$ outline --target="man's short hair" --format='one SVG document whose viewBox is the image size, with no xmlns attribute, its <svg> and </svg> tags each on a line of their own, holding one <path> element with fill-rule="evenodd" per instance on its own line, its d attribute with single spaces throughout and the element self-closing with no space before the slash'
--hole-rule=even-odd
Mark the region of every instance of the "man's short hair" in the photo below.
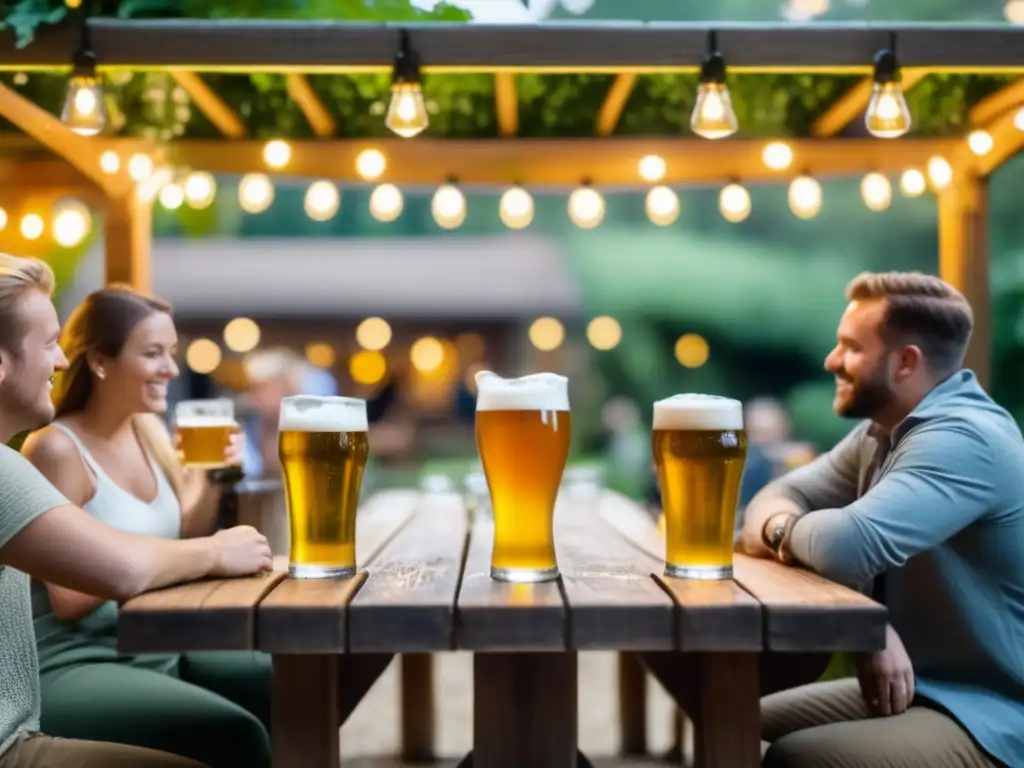
<svg viewBox="0 0 1024 768">
<path fill-rule="evenodd" d="M 34 258 L 22 258 L 0 252 L 0 347 L 14 354 L 19 354 L 26 331 L 20 316 L 20 302 L 26 291 L 34 289 L 40 291 L 48 297 L 52 296 L 55 280 L 53 271 L 46 263 Z"/>
<path fill-rule="evenodd" d="M 848 301 L 871 299 L 885 299 L 887 308 L 881 331 L 884 341 L 889 345 L 914 344 L 920 348 L 930 372 L 944 378 L 961 368 L 973 328 L 973 313 L 969 303 L 962 293 L 938 277 L 917 272 L 897 272 L 875 273 L 864 272 L 855 277 L 847 286 L 846 297 Z"/>
</svg>

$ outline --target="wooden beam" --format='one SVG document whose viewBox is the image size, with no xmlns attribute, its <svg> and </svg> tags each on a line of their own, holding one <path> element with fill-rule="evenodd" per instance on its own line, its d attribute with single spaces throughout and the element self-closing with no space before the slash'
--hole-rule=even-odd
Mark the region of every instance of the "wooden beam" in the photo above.
<svg viewBox="0 0 1024 768">
<path fill-rule="evenodd" d="M 81 136 L 68 129 L 59 119 L 6 86 L 0 82 L 0 115 L 31 136 L 43 146 L 75 167 L 87 178 L 108 194 L 125 194 L 133 184 L 124 169 L 114 174 L 107 174 L 100 167 L 100 157 L 107 144 L 104 140 Z"/>
<path fill-rule="evenodd" d="M 169 72 L 175 80 L 188 94 L 194 104 L 226 138 L 239 139 L 246 137 L 248 132 L 246 126 L 230 107 L 193 71 L 181 69 L 173 69 Z"/>
<path fill-rule="evenodd" d="M 323 104 L 305 76 L 300 74 L 292 73 L 286 75 L 286 85 L 289 96 L 299 107 L 316 136 L 326 138 L 335 134 L 337 127 L 335 119 Z"/>
<path fill-rule="evenodd" d="M 939 275 L 963 293 L 970 303 L 974 313 L 974 329 L 964 366 L 972 369 L 983 387 L 988 387 L 991 367 L 991 313 L 989 295 L 988 218 L 988 180 L 969 172 L 955 173 L 952 184 L 938 196 L 939 248 Z"/>
<path fill-rule="evenodd" d="M 90 23 L 92 43 L 103 68 L 162 69 L 232 72 L 388 72 L 392 66 L 400 28 L 407 29 L 427 72 L 508 71 L 551 72 L 696 71 L 705 53 L 711 24 L 626 22 L 569 24 L 474 25 L 459 23 L 386 24 L 333 21 L 145 20 L 98 19 Z M 1024 72 L 1024 48 L 1021 30 L 1008 25 L 969 26 L 922 24 L 883 25 L 851 23 L 800 25 L 752 23 L 715 25 L 719 44 L 733 72 L 871 72 L 873 54 L 888 45 L 891 32 L 897 34 L 903 67 L 922 67 L 941 72 Z M 32 45 L 17 49 L 12 31 L 0 33 L 0 68 L 17 71 L 67 68 L 80 39 L 73 25 L 40 28 Z"/>
<path fill-rule="evenodd" d="M 813 136 L 822 138 L 836 136 L 849 124 L 864 114 L 869 103 L 874 83 L 873 77 L 867 77 L 859 82 L 842 96 L 824 113 L 818 117 L 812 125 L 811 132 Z M 926 69 L 902 69 L 902 87 L 905 94 L 929 73 Z"/>
<path fill-rule="evenodd" d="M 626 104 L 636 82 L 637 77 L 636 73 L 622 73 L 617 76 L 610 88 L 598 113 L 595 132 L 599 136 L 609 136 L 613 134 Z"/>
<path fill-rule="evenodd" d="M 1007 111 L 1015 107 L 1024 106 L 1024 78 L 1021 78 L 977 102 L 969 111 L 969 119 L 972 124 L 978 126 L 989 123 Z"/>
<path fill-rule="evenodd" d="M 1016 109 L 1002 112 L 1003 113 L 982 127 L 992 136 L 992 149 L 983 156 L 976 156 L 970 149 L 967 141 L 960 141 L 955 151 L 949 158 L 952 167 L 969 171 L 978 176 L 987 177 L 1024 148 L 1024 132 L 1016 126 Z"/>
<path fill-rule="evenodd" d="M 282 175 L 303 178 L 326 177 L 353 184 L 366 184 L 356 175 L 355 162 L 360 151 L 378 148 L 388 160 L 388 180 L 395 184 L 433 186 L 448 175 L 455 175 L 463 184 L 500 185 L 519 183 L 529 186 L 571 188 L 587 177 L 602 187 L 644 187 L 636 166 L 644 154 L 662 155 L 669 169 L 664 183 L 682 185 L 718 184 L 735 177 L 751 183 L 780 181 L 780 174 L 765 167 L 762 159 L 763 141 L 732 140 L 713 142 L 700 139 L 621 139 L 484 140 L 464 141 L 390 139 L 349 141 L 292 141 L 292 159 Z M 934 153 L 948 156 L 961 141 L 904 139 L 894 143 L 873 139 L 791 141 L 795 167 L 822 177 L 859 174 L 869 169 L 894 173 L 911 166 L 923 166 Z M 222 173 L 241 174 L 264 169 L 262 141 L 184 141 L 167 144 L 168 157 L 176 165 Z"/>
<path fill-rule="evenodd" d="M 110 199 L 107 203 L 105 225 L 105 284 L 125 283 L 145 294 L 150 294 L 152 287 L 151 245 L 152 241 L 152 203 L 143 201 L 134 192 L 127 195 Z"/>
<path fill-rule="evenodd" d="M 515 79 L 515 75 L 507 72 L 500 72 L 495 74 L 495 96 L 497 117 L 500 135 L 507 137 L 515 136 L 518 131 L 518 103 Z"/>
</svg>

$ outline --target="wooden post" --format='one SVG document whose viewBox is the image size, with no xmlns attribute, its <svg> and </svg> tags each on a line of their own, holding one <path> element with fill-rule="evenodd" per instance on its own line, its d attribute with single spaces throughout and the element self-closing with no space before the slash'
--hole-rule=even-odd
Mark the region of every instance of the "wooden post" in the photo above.
<svg viewBox="0 0 1024 768">
<path fill-rule="evenodd" d="M 982 387 L 988 387 L 991 364 L 991 314 L 989 296 L 988 219 L 988 179 L 969 173 L 956 173 L 950 186 L 939 195 L 938 211 L 939 235 L 939 275 L 963 293 L 971 304 L 974 314 L 974 329 L 971 343 L 966 355 L 965 366 L 974 371 Z"/>
<path fill-rule="evenodd" d="M 401 720 L 402 760 L 408 763 L 425 763 L 434 761 L 434 736 L 435 726 L 433 656 L 427 653 L 409 653 L 401 655 Z"/>
<path fill-rule="evenodd" d="M 126 195 L 108 198 L 106 209 L 105 234 L 105 284 L 125 283 L 142 293 L 149 294 L 152 289 L 151 245 L 152 239 L 152 203 L 140 200 L 138 195 L 133 192 Z"/>
<path fill-rule="evenodd" d="M 647 750 L 646 733 L 647 709 L 646 671 L 638 662 L 634 654 L 618 653 L 619 718 L 621 731 L 621 740 L 620 755 L 632 757 L 646 755 Z"/>
</svg>

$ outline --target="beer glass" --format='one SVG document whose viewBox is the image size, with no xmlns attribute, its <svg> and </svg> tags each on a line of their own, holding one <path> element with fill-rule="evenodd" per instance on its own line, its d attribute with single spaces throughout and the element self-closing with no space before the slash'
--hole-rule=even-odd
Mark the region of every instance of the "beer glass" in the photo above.
<svg viewBox="0 0 1024 768">
<path fill-rule="evenodd" d="M 281 403 L 278 444 L 290 531 L 290 552 L 289 575 L 295 578 L 341 578 L 356 574 L 355 543 L 356 517 L 363 475 L 369 452 L 366 400 L 343 397 L 301 396 L 285 397 Z"/>
<path fill-rule="evenodd" d="M 554 507 L 570 447 L 571 421 L 566 378 L 555 374 L 542 373 L 515 379 L 505 379 L 491 372 L 480 372 L 475 376 L 477 385 L 476 439 L 490 497 L 494 526 L 491 565 L 491 578 L 513 582 L 536 582 L 553 580 L 558 577 L 553 530 Z"/>
<path fill-rule="evenodd" d="M 230 399 L 184 400 L 177 404 L 175 410 L 175 423 L 180 442 L 180 452 L 184 466 L 199 469 L 213 469 L 226 467 L 225 454 L 230 442 L 231 433 L 236 429 L 234 401 Z"/>
<path fill-rule="evenodd" d="M 735 518 L 742 473 L 747 451 L 747 438 L 744 430 L 742 404 L 736 400 L 704 394 L 682 394 L 654 403 L 652 448 L 660 482 L 665 524 L 665 576 L 693 579 L 732 579 L 732 560 Z"/>
</svg>

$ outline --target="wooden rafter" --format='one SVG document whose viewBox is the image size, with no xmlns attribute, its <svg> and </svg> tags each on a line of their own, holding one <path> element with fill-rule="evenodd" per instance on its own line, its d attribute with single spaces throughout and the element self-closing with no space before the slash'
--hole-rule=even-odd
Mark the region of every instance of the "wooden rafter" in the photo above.
<svg viewBox="0 0 1024 768">
<path fill-rule="evenodd" d="M 849 124 L 864 114 L 869 103 L 874 83 L 872 78 L 868 77 L 860 81 L 842 96 L 824 113 L 816 119 L 811 128 L 812 135 L 823 138 L 837 135 Z M 929 73 L 924 69 L 902 69 L 902 87 L 905 92 L 909 91 Z"/>
<path fill-rule="evenodd" d="M 108 144 L 105 140 L 81 136 L 68 129 L 59 119 L 6 86 L 0 82 L 0 115 L 28 134 L 45 147 L 69 163 L 108 195 L 124 195 L 132 188 L 131 180 L 123 168 L 114 174 L 107 174 L 100 168 L 100 157 Z"/>
<path fill-rule="evenodd" d="M 310 84 L 306 76 L 295 73 L 289 73 L 286 77 L 286 85 L 289 96 L 299 107 L 316 136 L 326 138 L 335 134 L 338 127 L 334 118 L 324 105 Z"/>
<path fill-rule="evenodd" d="M 389 72 L 397 46 L 399 25 L 317 21 L 159 20 L 96 19 L 90 23 L 92 41 L 103 68 L 168 69 L 232 72 Z M 426 72 L 509 71 L 555 72 L 696 71 L 705 53 L 710 23 L 648 24 L 640 22 L 569 25 L 479 25 L 456 23 L 408 25 Z M 789 25 L 748 23 L 717 27 L 717 42 L 733 72 L 871 72 L 871 54 L 888 45 L 891 32 L 898 36 L 901 62 L 905 68 L 921 67 L 944 72 L 1024 72 L 1024 52 L 1020 30 L 1009 25 L 980 26 L 827 24 Z M 11 31 L 0 32 L 0 68 L 18 71 L 67 68 L 80 39 L 72 25 L 41 29 L 32 45 L 17 48 Z"/>
<path fill-rule="evenodd" d="M 353 184 L 365 183 L 356 175 L 356 157 L 365 149 L 377 149 L 387 157 L 389 181 L 402 185 L 433 185 L 451 174 L 466 184 L 502 185 L 516 183 L 543 187 L 570 188 L 589 177 L 599 186 L 635 186 L 643 184 L 636 168 L 644 154 L 662 155 L 669 169 L 665 183 L 684 184 L 720 183 L 735 177 L 747 182 L 777 182 L 786 175 L 765 168 L 762 158 L 765 141 L 735 140 L 716 142 L 699 139 L 646 138 L 630 139 L 473 140 L 468 142 L 419 139 L 412 141 L 400 139 L 291 142 L 292 156 L 284 175 L 302 178 L 326 177 Z M 894 173 L 909 166 L 923 166 L 933 154 L 949 156 L 961 142 L 947 139 L 905 139 L 895 143 L 871 138 L 829 141 L 807 140 L 790 142 L 795 157 L 793 166 L 820 176 L 859 174 L 868 169 Z M 179 141 L 167 145 L 168 156 L 173 164 L 223 173 L 241 174 L 264 169 L 262 141 Z"/>
<path fill-rule="evenodd" d="M 195 72 L 182 69 L 173 69 L 169 71 L 175 80 L 187 93 L 195 105 L 218 130 L 227 138 L 240 139 L 247 136 L 247 128 L 238 116 Z"/>
<path fill-rule="evenodd" d="M 992 136 L 992 149 L 984 155 L 976 156 L 971 150 L 967 141 L 960 141 L 950 159 L 953 170 L 985 178 L 992 173 L 1024 148 L 1024 133 L 1016 125 L 1016 110 L 1005 111 L 981 127 Z"/>
<path fill-rule="evenodd" d="M 1007 86 L 977 102 L 969 111 L 969 118 L 972 125 L 983 125 L 995 119 L 1005 112 L 1016 107 L 1024 106 L 1024 78 L 1020 78 Z"/>
<path fill-rule="evenodd" d="M 636 82 L 637 77 L 636 73 L 622 73 L 617 76 L 610 88 L 598 113 L 595 129 L 596 134 L 600 136 L 609 136 L 613 134 L 626 104 Z"/>
<path fill-rule="evenodd" d="M 514 73 L 500 72 L 495 74 L 495 97 L 497 118 L 500 136 L 508 137 L 515 136 L 518 131 L 518 100 Z"/>
</svg>

